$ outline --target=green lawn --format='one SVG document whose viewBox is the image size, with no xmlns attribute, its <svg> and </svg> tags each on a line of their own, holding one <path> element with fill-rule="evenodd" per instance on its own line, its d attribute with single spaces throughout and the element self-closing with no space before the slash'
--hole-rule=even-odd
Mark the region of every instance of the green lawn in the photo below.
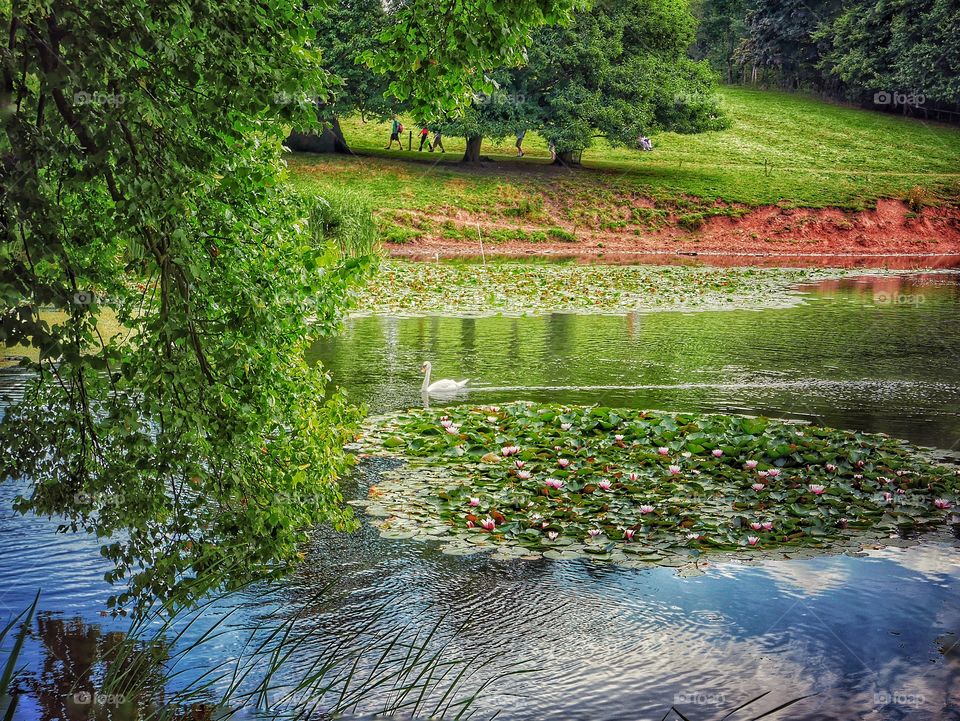
<svg viewBox="0 0 960 721">
<path fill-rule="evenodd" d="M 548 167 L 546 144 L 534 133 L 527 134 L 524 160 L 515 158 L 512 136 L 500 144 L 485 141 L 483 153 L 496 162 L 476 169 L 457 165 L 464 148 L 463 138 L 445 137 L 446 155 L 416 152 L 417 129 L 411 121 L 404 124 L 414 131 L 414 151 L 384 151 L 389 125 L 347 118 L 342 121 L 344 135 L 359 157 L 293 155 L 289 161 L 294 182 L 304 189 L 352 189 L 366 197 L 388 217 L 415 235 L 418 229 L 399 210 L 444 213 L 454 209 L 495 217 L 519 217 L 546 225 L 584 223 L 596 227 L 659 226 L 668 213 L 693 217 L 742 211 L 730 205 L 757 206 L 772 204 L 859 209 L 873 206 L 878 198 L 906 198 L 912 193 L 928 203 L 960 203 L 960 129 L 847 107 L 792 94 L 727 87 L 718 92 L 732 123 L 728 130 L 689 136 L 666 133 L 654 137 L 655 152 L 647 153 L 612 147 L 601 141 L 583 155 L 584 169 L 573 171 Z"/>
</svg>

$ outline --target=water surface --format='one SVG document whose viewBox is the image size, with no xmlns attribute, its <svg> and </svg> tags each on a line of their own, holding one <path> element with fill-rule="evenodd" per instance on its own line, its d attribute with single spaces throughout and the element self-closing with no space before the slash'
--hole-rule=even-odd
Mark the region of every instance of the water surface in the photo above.
<svg viewBox="0 0 960 721">
<path fill-rule="evenodd" d="M 960 632 L 960 542 L 946 534 L 907 547 L 870 550 L 861 557 L 835 556 L 757 564 L 707 564 L 703 576 L 680 577 L 673 568 L 635 570 L 573 562 L 501 562 L 482 557 L 448 557 L 431 545 L 382 538 L 368 525 L 350 537 L 320 529 L 301 570 L 266 598 L 255 592 L 237 598 L 239 624 L 255 622 L 269 612 L 301 613 L 317 649 L 371 621 L 378 628 L 440 629 L 451 656 L 464 658 L 482 651 L 527 664 L 538 672 L 510 678 L 480 700 L 480 716 L 527 720 L 660 719 L 674 702 L 691 720 L 713 719 L 761 692 L 771 692 L 754 713 L 806 694 L 817 695 L 780 713 L 777 719 L 960 719 L 960 659 L 953 649 Z M 818 285 L 800 306 L 780 310 L 504 318 L 353 318 L 340 336 L 316 345 L 310 355 L 329 367 L 337 384 L 375 413 L 418 405 L 421 361 L 431 359 L 436 377 L 473 377 L 476 387 L 462 402 L 494 403 L 517 399 L 700 411 L 734 411 L 813 420 L 838 427 L 884 432 L 943 449 L 956 449 L 960 438 L 960 275 L 851 279 Z M 63 703 L 71 658 L 117 625 L 100 614 L 110 590 L 101 577 L 106 568 L 92 540 L 81 535 L 56 535 L 51 520 L 17 517 L 8 510 L 15 485 L 0 485 L 0 622 L 27 603 L 36 587 L 43 586 L 43 616 L 25 653 L 35 681 L 17 719 L 89 718 Z M 350 487 L 361 496 L 388 464 L 373 460 L 361 466 Z M 226 640 L 199 651 L 196 668 L 240 651 Z M 307 602 L 332 584 L 321 600 Z"/>
</svg>

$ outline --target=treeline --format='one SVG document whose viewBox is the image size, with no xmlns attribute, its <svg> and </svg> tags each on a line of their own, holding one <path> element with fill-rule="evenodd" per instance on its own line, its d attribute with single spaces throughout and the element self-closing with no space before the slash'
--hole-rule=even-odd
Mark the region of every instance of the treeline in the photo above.
<svg viewBox="0 0 960 721">
<path fill-rule="evenodd" d="M 690 7 L 699 22 L 692 57 L 707 61 L 725 82 L 810 91 L 877 109 L 954 122 L 960 119 L 960 3 L 950 0 L 693 0 Z"/>
</svg>

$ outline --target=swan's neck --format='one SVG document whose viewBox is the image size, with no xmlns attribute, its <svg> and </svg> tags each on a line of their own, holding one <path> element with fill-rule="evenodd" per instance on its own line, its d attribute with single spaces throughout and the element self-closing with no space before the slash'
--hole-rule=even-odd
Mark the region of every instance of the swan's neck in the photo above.
<svg viewBox="0 0 960 721">
<path fill-rule="evenodd" d="M 420 390 L 426 390 L 430 384 L 431 368 L 432 367 L 428 366 L 427 367 L 424 374 L 424 379 Z"/>
</svg>

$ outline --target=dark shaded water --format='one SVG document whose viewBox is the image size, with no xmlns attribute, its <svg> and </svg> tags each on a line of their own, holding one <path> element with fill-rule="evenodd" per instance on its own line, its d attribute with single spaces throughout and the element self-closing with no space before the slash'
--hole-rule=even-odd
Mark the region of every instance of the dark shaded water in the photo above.
<svg viewBox="0 0 960 721">
<path fill-rule="evenodd" d="M 960 659 L 950 650 L 960 635 L 960 543 L 927 539 L 915 547 L 870 551 L 868 555 L 710 567 L 702 577 L 679 577 L 673 569 L 632 570 L 573 562 L 498 562 L 482 557 L 452 558 L 427 545 L 380 539 L 373 528 L 348 537 L 320 531 L 301 571 L 266 601 L 251 593 L 233 600 L 246 623 L 275 608 L 301 612 L 318 648 L 370 621 L 372 609 L 382 607 L 375 626 L 426 629 L 437 624 L 458 658 L 484 650 L 526 662 L 538 672 L 509 678 L 482 698 L 479 715 L 516 719 L 660 719 L 674 702 L 691 720 L 713 719 L 759 693 L 771 691 L 753 714 L 804 694 L 819 694 L 771 718 L 788 719 L 960 719 Z M 330 368 L 336 381 L 375 412 L 419 404 L 420 362 L 433 360 L 435 377 L 475 377 L 469 401 L 488 403 L 519 399 L 765 414 L 817 420 L 830 425 L 890 433 L 920 443 L 954 450 L 960 440 L 960 277 L 937 275 L 924 278 L 857 279 L 821 285 L 802 306 L 784 310 L 618 316 L 548 316 L 540 318 L 355 318 L 340 337 L 315 347 L 313 354 Z M 58 706 L 73 651 L 94 629 L 115 627 L 99 614 L 109 593 L 94 543 L 82 536 L 55 536 L 53 523 L 0 511 L 0 622 L 28 602 L 36 586 L 44 587 L 42 606 L 48 613 L 24 656 L 37 682 L 17 718 L 86 718 L 82 708 Z M 227 640 L 199 650 L 197 669 L 238 652 Z M 375 481 L 382 463 L 361 466 L 358 488 Z M 0 509 L 8 509 L 14 489 L 0 485 Z M 304 601 L 332 583 L 336 585 L 319 604 Z"/>
</svg>

